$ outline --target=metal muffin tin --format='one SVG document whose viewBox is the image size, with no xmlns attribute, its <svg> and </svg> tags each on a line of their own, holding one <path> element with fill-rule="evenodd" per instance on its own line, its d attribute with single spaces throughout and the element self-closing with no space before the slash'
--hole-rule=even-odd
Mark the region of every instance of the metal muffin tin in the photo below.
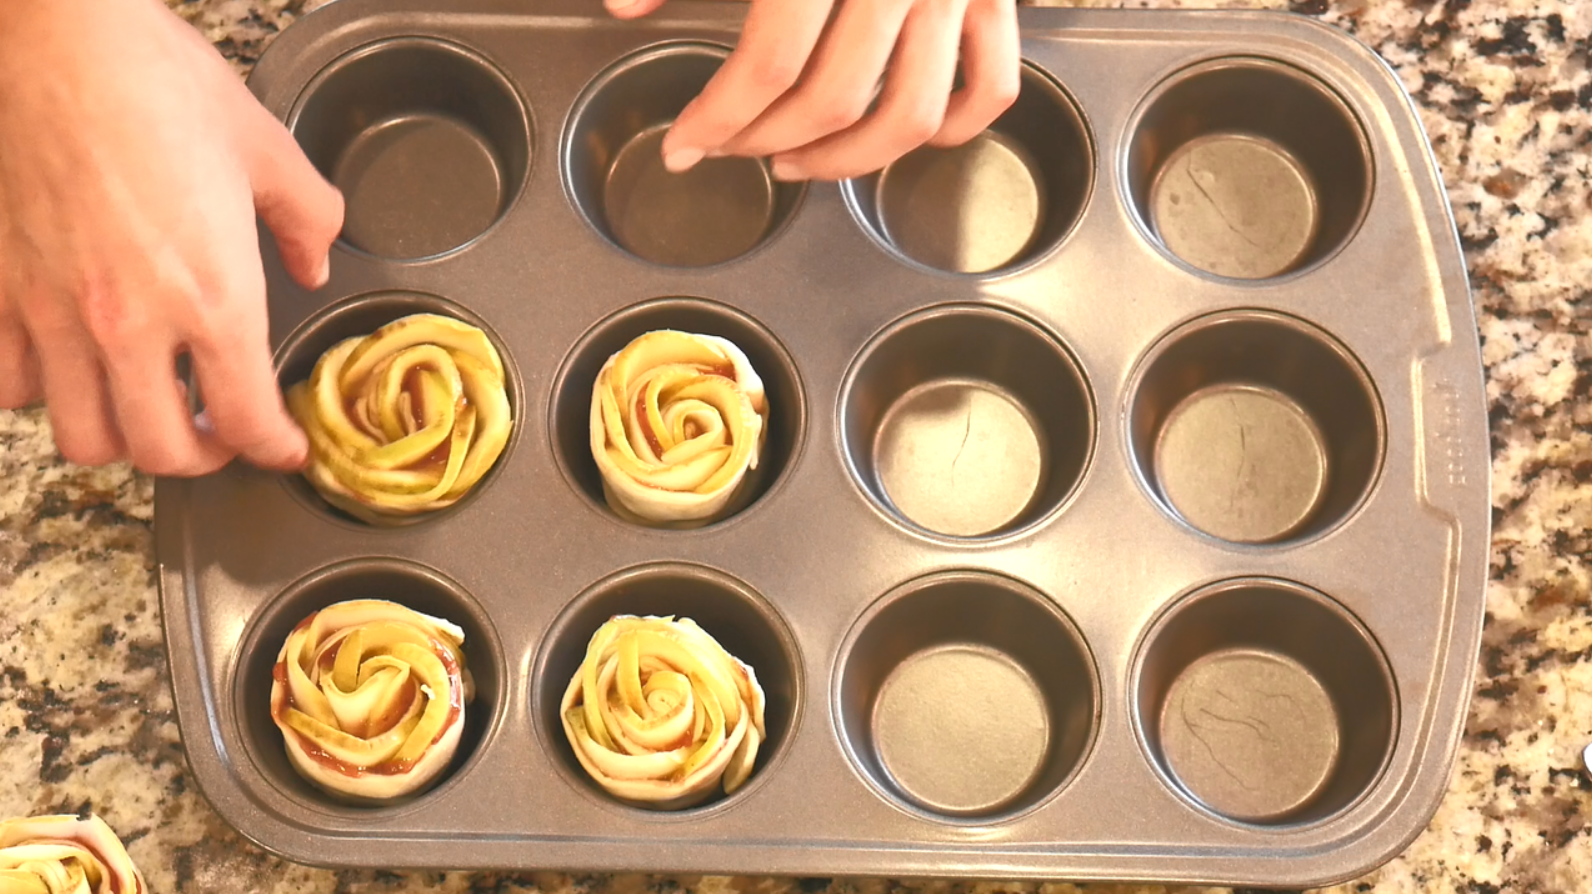
<svg viewBox="0 0 1592 894">
<path fill-rule="evenodd" d="M 584 0 L 340 0 L 288 29 L 259 63 L 250 85 L 349 198 L 330 286 L 311 294 L 290 283 L 266 237 L 271 333 L 285 386 L 335 341 L 420 309 L 483 324 L 505 355 L 517 430 L 494 471 L 458 506 L 407 525 L 375 529 L 336 514 L 300 480 L 235 466 L 201 480 L 159 482 L 156 520 L 165 624 L 180 722 L 194 775 L 220 814 L 259 845 L 300 862 L 343 866 L 617 869 L 721 873 L 1123 879 L 1304 886 L 1352 877 L 1391 857 L 1425 826 L 1445 789 L 1467 706 L 1483 611 L 1490 510 L 1482 369 L 1464 268 L 1438 174 L 1406 93 L 1374 53 L 1339 32 L 1287 14 L 1023 10 L 1024 94 L 987 137 L 959 151 L 916 155 L 854 183 L 779 184 L 758 161 L 719 159 L 680 179 L 660 173 L 657 139 L 735 43 L 742 7 L 680 0 L 640 23 L 609 21 Z M 358 596 L 390 598 L 461 624 L 478 689 L 457 761 L 435 789 L 379 809 L 336 804 L 293 774 L 267 711 L 270 668 L 289 628 L 316 607 Z M 560 732 L 556 704 L 593 631 L 615 612 L 690 615 L 756 670 L 768 693 L 768 744 L 748 785 L 686 812 L 657 812 L 615 802 L 583 776 Z M 624 523 L 605 507 L 586 432 L 592 381 L 604 359 L 638 334 L 664 327 L 731 337 L 765 378 L 772 409 L 764 458 L 730 518 L 692 531 Z"/>
</svg>

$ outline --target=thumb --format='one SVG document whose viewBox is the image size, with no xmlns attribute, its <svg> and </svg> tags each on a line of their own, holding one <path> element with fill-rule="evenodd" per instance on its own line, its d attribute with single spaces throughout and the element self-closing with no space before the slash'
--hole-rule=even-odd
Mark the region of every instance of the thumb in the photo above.
<svg viewBox="0 0 1592 894">
<path fill-rule="evenodd" d="M 329 278 L 329 249 L 343 227 L 344 207 L 342 194 L 321 176 L 283 125 L 262 108 L 256 107 L 258 126 L 253 129 L 251 145 L 246 148 L 256 211 L 275 237 L 282 260 L 288 272 L 304 287 L 318 290 Z"/>
<path fill-rule="evenodd" d="M 667 0 L 604 0 L 608 12 L 616 18 L 625 19 L 632 19 L 644 16 L 654 11 L 662 5 Z"/>
</svg>

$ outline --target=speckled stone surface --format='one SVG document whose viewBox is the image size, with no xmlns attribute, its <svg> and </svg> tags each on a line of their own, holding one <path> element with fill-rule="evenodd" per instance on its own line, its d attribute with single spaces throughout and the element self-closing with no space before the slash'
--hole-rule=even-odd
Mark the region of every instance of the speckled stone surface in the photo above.
<svg viewBox="0 0 1592 894">
<path fill-rule="evenodd" d="M 1409 0 L 1402 2 L 1306 0 L 1291 7 L 1349 29 L 1384 55 L 1415 96 L 1448 186 L 1471 270 L 1487 367 L 1493 449 L 1495 527 L 1487 627 L 1467 733 L 1448 795 L 1427 832 L 1388 866 L 1333 892 L 1576 892 L 1592 888 L 1592 786 L 1580 769 L 1579 749 L 1592 739 L 1592 451 L 1592 190 L 1592 2 L 1581 0 Z M 244 842 L 210 811 L 186 771 L 166 674 L 151 546 L 151 483 L 123 467 L 89 470 L 64 465 L 55 453 L 41 411 L 0 412 L 0 816 L 95 808 L 121 833 L 155 891 L 540 891 L 552 894 L 671 892 L 774 894 L 1025 891 L 1058 894 L 1080 890 L 1067 883 L 1015 885 L 670 877 L 331 872 L 284 864 Z M 314 0 L 167 0 L 245 73 L 275 32 L 318 3 Z M 1188 889 L 1088 886 L 1117 894 Z M 1289 3 L 1271 0 L 1243 5 L 1288 9 Z M 1222 5 L 1153 0 L 1149 6 Z"/>
</svg>

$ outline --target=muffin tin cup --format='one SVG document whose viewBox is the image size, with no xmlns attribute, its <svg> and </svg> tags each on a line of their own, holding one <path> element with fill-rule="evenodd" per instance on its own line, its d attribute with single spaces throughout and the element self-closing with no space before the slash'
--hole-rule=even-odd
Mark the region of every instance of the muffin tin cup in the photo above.
<svg viewBox="0 0 1592 894">
<path fill-rule="evenodd" d="M 935 535 L 975 539 L 1001 536 L 1036 523 L 1057 510 L 1082 481 L 1092 455 L 1095 425 L 1089 385 L 1071 355 L 1055 338 L 1027 319 L 990 307 L 962 305 L 930 309 L 891 324 L 864 349 L 842 387 L 840 407 L 842 449 L 850 471 L 866 495 L 894 519 L 914 529 Z"/>
<path fill-rule="evenodd" d="M 1177 73 L 1157 88 L 1145 102 L 1126 150 L 1127 190 L 1140 221 L 1164 248 L 1183 262 L 1205 273 L 1240 280 L 1268 279 L 1304 269 L 1331 257 L 1355 233 L 1368 208 L 1374 172 L 1361 125 L 1333 90 L 1300 69 L 1270 59 L 1239 57 L 1207 61 Z"/>
<path fill-rule="evenodd" d="M 756 321 L 722 303 L 698 298 L 678 297 L 650 300 L 628 307 L 595 324 L 577 343 L 556 380 L 549 427 L 553 437 L 553 451 L 570 483 L 596 508 L 618 520 L 651 530 L 690 530 L 731 520 L 773 489 L 798 453 L 806 433 L 806 404 L 796 364 L 773 334 Z M 645 332 L 672 330 L 727 339 L 740 348 L 763 383 L 768 412 L 756 466 L 748 472 L 725 507 L 712 518 L 698 522 L 650 523 L 614 509 L 607 499 L 603 480 L 591 450 L 591 412 L 594 382 L 607 360 Z"/>
<path fill-rule="evenodd" d="M 381 41 L 358 49 L 334 61 L 309 84 L 287 124 L 311 162 L 343 194 L 346 213 L 340 243 L 349 248 L 388 260 L 419 260 L 452 252 L 480 238 L 508 212 L 524 186 L 530 165 L 531 123 L 516 89 L 502 72 L 472 51 L 442 39 L 407 37 Z"/>
<path fill-rule="evenodd" d="M 340 515 L 298 478 L 234 464 L 210 477 L 157 481 L 155 526 L 164 625 L 178 719 L 193 777 L 221 816 L 261 847 L 300 862 L 347 867 L 859 877 L 1066 878 L 1311 889 L 1365 874 L 1415 837 L 1439 804 L 1463 725 L 1484 607 L 1490 515 L 1482 367 L 1462 259 L 1439 179 L 1406 94 L 1375 54 L 1335 31 L 1295 16 L 1022 8 L 1023 95 L 973 147 L 919 152 L 876 175 L 838 183 L 778 184 L 758 159 L 719 159 L 690 176 L 664 173 L 657 141 L 737 43 L 745 5 L 672 2 L 641 21 L 617 21 L 581 0 L 546 0 L 533 10 L 492 0 L 338 0 L 287 28 L 256 66 L 249 86 L 330 174 L 363 166 L 413 119 L 470 134 L 480 151 L 394 156 L 498 177 L 434 217 L 417 209 L 454 191 L 445 175 L 362 195 L 322 290 L 304 290 L 265 252 L 271 344 L 287 386 L 336 341 L 420 310 L 480 325 L 505 359 L 515 429 L 494 469 L 459 503 L 408 524 L 375 526 Z M 331 601 L 378 593 L 462 624 L 479 695 L 455 763 L 430 789 L 394 804 L 347 804 L 296 776 L 269 715 L 269 669 L 291 624 Z M 587 774 L 568 743 L 558 705 L 593 634 L 615 613 L 690 617 L 754 669 L 767 695 L 767 739 L 744 786 L 658 804 L 618 799 Z M 684 529 L 644 524 L 610 509 L 590 446 L 590 398 L 601 365 L 638 335 L 664 328 L 725 337 L 743 349 L 766 386 L 770 414 L 758 464 L 721 517 Z M 1228 239 L 1210 217 L 1166 211 L 1191 182 L 1298 244 L 1265 256 Z M 471 206 L 469 227 L 441 226 Z"/>
<path fill-rule="evenodd" d="M 727 809 L 737 800 L 755 796 L 760 783 L 781 760 L 796 726 L 802 703 L 801 683 L 803 675 L 797 642 L 772 606 L 745 583 L 706 567 L 677 562 L 629 568 L 594 584 L 572 602 L 549 629 L 535 667 L 532 709 L 543 744 L 557 755 L 566 779 L 601 801 L 654 813 L 659 819 L 690 817 L 699 812 Z M 725 651 L 751 668 L 766 696 L 765 723 L 767 735 L 748 781 L 728 796 L 719 785 L 689 798 L 660 802 L 631 801 L 602 790 L 577 761 L 560 720 L 560 705 L 570 681 L 578 672 L 591 637 L 606 620 L 620 615 L 690 618 L 724 647 Z"/>
<path fill-rule="evenodd" d="M 1228 581 L 1205 588 L 1180 601 L 1151 629 L 1143 645 L 1133 685 L 1136 728 L 1149 756 L 1170 784 L 1200 806 L 1228 820 L 1271 827 L 1320 821 L 1351 806 L 1379 779 L 1397 737 L 1397 688 L 1379 647 L 1364 626 L 1338 604 L 1308 587 L 1282 580 L 1255 578 Z"/>
<path fill-rule="evenodd" d="M 958 147 L 920 147 L 878 172 L 846 183 L 847 200 L 864 230 L 898 258 L 944 273 L 997 276 L 1027 266 L 1057 248 L 1082 216 L 1094 181 L 1095 147 L 1080 111 L 1062 87 L 1032 64 L 1023 66 L 1019 94 L 1011 107 L 981 135 Z"/>
<path fill-rule="evenodd" d="M 730 49 L 708 43 L 676 42 L 653 47 L 617 62 L 595 80 L 575 104 L 563 142 L 564 176 L 570 197 L 590 225 L 612 244 L 642 260 L 673 267 L 706 267 L 726 263 L 747 254 L 774 236 L 794 213 L 804 192 L 802 184 L 776 181 L 765 160 L 733 157 L 704 159 L 686 173 L 670 173 L 663 165 L 662 142 L 675 117 L 703 90 L 727 57 Z"/>
<path fill-rule="evenodd" d="M 1089 649 L 1072 623 L 1039 593 L 1013 580 L 974 572 L 946 572 L 907 583 L 871 606 L 843 644 L 835 684 L 835 713 L 845 749 L 859 772 L 886 797 L 905 808 L 939 820 L 985 824 L 1007 820 L 1031 810 L 1060 791 L 1087 758 L 1100 712 L 1099 686 Z"/>
<path fill-rule="evenodd" d="M 1318 536 L 1342 522 L 1359 507 L 1375 483 L 1383 455 L 1385 426 L 1379 397 L 1358 361 L 1336 340 L 1302 320 L 1270 311 L 1234 310 L 1194 320 L 1163 338 L 1146 359 L 1132 389 L 1126 421 L 1134 469 L 1153 497 L 1167 511 L 1206 535 L 1236 543 L 1284 543 Z"/>
</svg>

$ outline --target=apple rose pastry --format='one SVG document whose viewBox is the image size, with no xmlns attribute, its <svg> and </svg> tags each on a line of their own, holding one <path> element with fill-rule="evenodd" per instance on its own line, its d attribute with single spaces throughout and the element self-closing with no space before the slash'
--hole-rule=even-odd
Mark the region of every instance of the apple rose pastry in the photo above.
<svg viewBox="0 0 1592 894">
<path fill-rule="evenodd" d="M 0 821 L 0 891 L 4 894 L 144 894 L 147 890 L 144 880 L 113 830 L 98 816 L 55 815 Z"/>
<path fill-rule="evenodd" d="M 705 631 L 687 618 L 616 616 L 600 627 L 591 640 L 584 661 L 567 689 L 561 707 L 565 733 L 581 765 L 605 790 L 619 798 L 666 809 L 692 806 L 709 796 L 717 785 L 728 795 L 738 789 L 750 775 L 764 737 L 764 696 L 752 669 L 731 655 Z"/>
<path fill-rule="evenodd" d="M 282 732 L 290 760 L 300 774 L 326 791 L 359 799 L 388 800 L 421 790 L 445 769 L 457 750 L 468 704 L 473 698 L 473 684 L 462 653 L 463 631 L 450 623 L 384 600 L 353 600 L 332 605 L 303 620 L 287 638 L 274 669 L 270 708 L 273 720 Z"/>
<path fill-rule="evenodd" d="M 308 435 L 312 453 L 304 475 L 329 502 L 362 519 L 376 524 L 448 507 L 470 490 L 495 463 L 507 443 L 512 425 L 503 364 L 491 342 L 479 328 L 439 314 L 415 314 L 387 324 L 369 336 L 344 339 L 320 358 L 308 380 L 292 386 L 287 395 L 289 409 Z"/>
<path fill-rule="evenodd" d="M 741 349 L 723 338 L 665 330 L 644 334 L 607 360 L 594 385 L 591 415 L 591 448 L 602 477 L 607 502 L 616 513 L 635 522 L 662 524 L 706 523 L 723 511 L 749 471 L 756 468 L 765 431 L 766 402 L 762 382 Z"/>
</svg>

